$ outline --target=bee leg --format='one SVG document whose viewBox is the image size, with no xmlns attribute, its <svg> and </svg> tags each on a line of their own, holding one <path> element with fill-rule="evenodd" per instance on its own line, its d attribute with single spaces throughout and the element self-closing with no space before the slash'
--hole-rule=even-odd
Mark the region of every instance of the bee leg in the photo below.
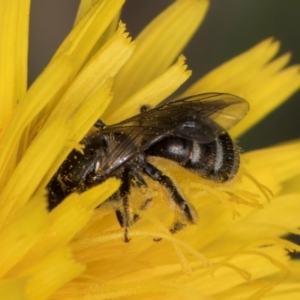
<svg viewBox="0 0 300 300">
<path fill-rule="evenodd" d="M 128 194 L 122 197 L 123 213 L 123 223 L 124 233 L 124 237 L 123 239 L 126 243 L 130 241 L 129 235 L 130 219 L 130 211 L 129 207 Z"/>
<path fill-rule="evenodd" d="M 144 187 L 147 188 L 147 185 L 142 176 L 138 172 L 133 172 L 126 167 L 122 175 L 122 183 L 120 187 L 118 192 L 113 195 L 112 201 L 115 201 L 115 199 L 121 199 L 122 203 L 122 209 L 115 210 L 115 213 L 120 226 L 124 228 L 124 242 L 130 242 L 129 233 L 129 227 L 139 219 L 139 215 L 135 214 L 131 215 L 130 207 L 128 197 L 130 191 L 130 187 L 133 185 L 140 187 Z M 140 207 L 141 210 L 146 209 L 151 199 L 147 199 Z"/>
<path fill-rule="evenodd" d="M 120 224 L 124 229 L 124 242 L 128 242 L 130 241 L 129 234 L 129 228 L 131 223 L 130 212 L 130 208 L 128 196 L 130 188 L 131 181 L 130 178 L 130 173 L 129 169 L 125 168 L 123 173 L 122 176 L 122 183 L 119 190 L 122 203 L 122 211 L 118 210 L 117 209 L 115 213 Z"/>
<path fill-rule="evenodd" d="M 124 223 L 123 214 L 121 210 L 120 209 L 116 209 L 115 212 L 116 217 L 119 223 L 122 228 L 124 227 Z M 112 196 L 115 196 L 115 194 L 118 199 L 118 200 L 119 202 L 121 198 L 119 191 L 117 192 Z M 109 201 L 111 201 L 110 199 L 109 197 Z M 116 199 L 112 200 L 115 201 L 115 200 Z"/>
<path fill-rule="evenodd" d="M 170 230 L 172 234 L 180 230 L 184 227 L 184 221 L 195 224 L 196 222 L 196 214 L 190 204 L 182 197 L 174 183 L 169 177 L 165 175 L 153 165 L 147 162 L 146 162 L 143 171 L 154 180 L 159 182 L 163 184 L 169 191 L 172 199 L 178 208 L 179 208 L 183 215 L 183 222 L 176 222 Z"/>
<path fill-rule="evenodd" d="M 104 203 L 107 202 L 113 203 L 113 207 L 121 207 L 120 206 L 120 200 L 122 208 L 118 209 L 116 208 L 115 210 L 115 214 L 118 221 L 121 227 L 124 228 L 124 240 L 125 242 L 129 242 L 130 240 L 128 236 L 129 228 L 129 227 L 132 222 L 130 222 L 130 211 L 128 199 L 127 186 L 125 181 L 122 181 L 122 183 L 118 191 L 108 198 Z M 103 203 L 97 207 L 97 208 L 101 208 L 103 204 Z"/>
<path fill-rule="evenodd" d="M 171 234 L 174 234 L 180 231 L 185 228 L 187 224 L 183 222 L 179 221 L 176 221 L 173 225 L 169 230 Z M 158 237 L 153 239 L 154 242 L 159 242 L 163 239 L 160 237 Z"/>
<path fill-rule="evenodd" d="M 180 222 L 182 221 L 176 221 L 172 227 L 171 226 L 170 231 L 173 235 L 174 234 L 183 229 L 186 227 L 186 223 Z"/>
<path fill-rule="evenodd" d="M 131 176 L 132 180 L 134 186 L 136 186 L 140 188 L 148 188 L 148 186 L 141 174 L 137 172 L 131 172 Z M 147 198 L 144 203 L 143 202 L 139 208 L 139 210 L 146 210 L 151 202 L 152 202 L 152 198 Z M 138 214 L 134 214 L 133 217 L 133 223 L 134 223 L 139 220 L 140 216 Z"/>
</svg>

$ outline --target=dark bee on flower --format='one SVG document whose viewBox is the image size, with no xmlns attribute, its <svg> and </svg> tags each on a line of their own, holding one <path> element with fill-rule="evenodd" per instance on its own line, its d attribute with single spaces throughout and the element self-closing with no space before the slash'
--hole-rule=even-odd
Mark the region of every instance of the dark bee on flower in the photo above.
<svg viewBox="0 0 300 300">
<path fill-rule="evenodd" d="M 87 134 L 81 142 L 85 146 L 82 153 L 76 150 L 71 152 L 47 186 L 49 194 L 49 210 L 53 209 L 70 194 L 74 192 L 81 193 L 103 182 L 110 177 L 118 177 L 122 182 L 118 191 L 106 201 L 113 201 L 117 203 L 116 215 L 120 224 L 124 229 L 124 241 L 129 242 L 129 226 L 139 218 L 137 214 L 132 216 L 128 196 L 132 186 L 147 188 L 145 177 L 149 177 L 155 181 L 157 181 L 167 189 L 175 205 L 181 213 L 181 221 L 176 222 L 170 230 L 172 234 L 181 229 L 187 223 L 196 223 L 196 214 L 189 203 L 182 195 L 170 177 L 164 174 L 156 167 L 147 160 L 148 156 L 158 156 L 171 160 L 209 180 L 220 183 L 229 181 L 235 177 L 239 167 L 239 151 L 227 131 L 242 119 L 249 109 L 248 103 L 241 98 L 230 94 L 220 93 L 205 93 L 184 98 L 166 103 L 152 109 L 144 106 L 139 114 L 114 125 L 107 126 L 100 120 L 95 125 L 96 129 Z M 149 198 L 141 208 L 145 208 Z"/>
</svg>

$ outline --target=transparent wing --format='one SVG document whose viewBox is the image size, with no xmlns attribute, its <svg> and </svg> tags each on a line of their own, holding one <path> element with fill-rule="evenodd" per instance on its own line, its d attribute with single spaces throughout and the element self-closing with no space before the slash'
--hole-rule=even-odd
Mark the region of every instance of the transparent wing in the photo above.
<svg viewBox="0 0 300 300">
<path fill-rule="evenodd" d="M 144 151 L 158 141 L 168 136 L 174 136 L 196 141 L 202 143 L 207 143 L 212 141 L 223 132 L 231 128 L 243 118 L 249 109 L 249 105 L 244 99 L 230 94 L 220 93 L 206 93 L 192 96 L 169 102 L 125 120 L 117 124 L 104 127 L 99 131 L 103 134 L 115 134 L 116 140 L 106 160 L 104 168 L 115 169 L 121 164 L 135 155 Z"/>
<path fill-rule="evenodd" d="M 156 143 L 156 136 L 176 136 L 197 141 L 201 143 L 206 143 L 211 141 L 223 132 L 228 130 L 241 120 L 249 110 L 249 105 L 244 99 L 230 94 L 218 93 L 207 93 L 188 97 L 167 103 L 123 121 L 117 124 L 109 126 L 103 129 L 103 133 L 116 133 L 116 132 L 128 134 L 132 137 L 143 134 L 145 138 L 149 136 L 148 141 L 153 139 Z"/>
<path fill-rule="evenodd" d="M 250 107 L 248 102 L 242 98 L 231 94 L 223 93 L 208 93 L 187 97 L 185 101 L 199 101 L 203 104 L 202 115 L 213 120 L 225 130 L 227 131 L 243 119 L 248 112 Z M 198 99 L 202 96 L 202 100 Z"/>
</svg>

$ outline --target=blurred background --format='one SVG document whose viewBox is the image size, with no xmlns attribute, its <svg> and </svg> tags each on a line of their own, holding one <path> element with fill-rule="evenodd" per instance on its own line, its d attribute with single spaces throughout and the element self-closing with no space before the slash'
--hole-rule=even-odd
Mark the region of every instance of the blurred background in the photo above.
<svg viewBox="0 0 300 300">
<path fill-rule="evenodd" d="M 272 36 L 281 41 L 281 48 L 280 53 L 293 52 L 292 63 L 300 63 L 300 28 L 299 23 L 300 1 L 264 0 L 211 0 L 210 9 L 201 27 L 183 52 L 186 57 L 189 68 L 193 70 L 193 74 L 188 83 L 189 85 L 208 72 L 229 59 L 245 51 L 264 39 Z M 80 0 L 32 0 L 31 13 L 29 58 L 29 85 L 36 78 L 46 65 L 60 44 L 72 27 Z M 243 150 L 250 150 L 268 146 L 300 137 L 300 91 L 288 101 L 240 139 L 239 143 Z M 127 0 L 122 13 L 122 21 L 126 23 L 128 30 L 134 38 L 143 27 L 161 11 L 174 1 L 172 0 Z"/>
</svg>

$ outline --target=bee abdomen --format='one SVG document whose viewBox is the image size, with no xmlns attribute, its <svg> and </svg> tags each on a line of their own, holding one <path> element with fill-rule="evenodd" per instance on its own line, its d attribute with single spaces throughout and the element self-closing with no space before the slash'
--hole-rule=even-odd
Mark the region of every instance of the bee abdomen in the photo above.
<svg viewBox="0 0 300 300">
<path fill-rule="evenodd" d="M 220 182 L 225 182 L 231 180 L 237 172 L 239 167 L 239 155 L 238 150 L 228 133 L 226 131 L 210 143 L 202 143 L 178 137 L 168 137 L 155 144 L 146 151 L 147 155 L 161 156 L 172 160 L 178 163 L 196 173 L 209 180 Z"/>
<path fill-rule="evenodd" d="M 207 179 L 219 182 L 225 182 L 230 180 L 234 177 L 238 170 L 239 166 L 239 153 L 237 148 L 228 133 L 225 132 L 213 141 L 209 143 L 203 144 L 198 143 L 194 141 L 193 146 L 189 161 L 184 165 Z"/>
</svg>

